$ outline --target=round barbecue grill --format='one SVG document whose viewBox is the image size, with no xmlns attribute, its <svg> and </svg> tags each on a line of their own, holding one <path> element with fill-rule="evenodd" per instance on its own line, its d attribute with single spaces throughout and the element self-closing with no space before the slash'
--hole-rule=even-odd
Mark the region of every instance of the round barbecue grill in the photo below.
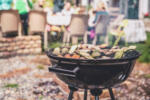
<svg viewBox="0 0 150 100">
<path fill-rule="evenodd" d="M 115 100 L 111 87 L 112 87 L 126 80 L 130 74 L 133 69 L 136 60 L 140 55 L 140 53 L 134 50 L 130 50 L 126 52 L 125 53 L 126 56 L 120 59 L 76 59 L 59 57 L 52 54 L 52 49 L 50 49 L 47 53 L 47 54 L 50 59 L 52 63 L 52 67 L 49 67 L 49 71 L 56 73 L 57 76 L 69 86 L 70 92 L 68 99 L 68 100 L 72 100 L 73 96 L 73 92 L 77 90 L 78 88 L 85 89 L 84 100 L 88 99 L 87 98 L 87 90 L 89 89 L 91 93 L 91 94 L 95 96 L 95 100 L 99 100 L 99 96 L 102 92 L 103 89 L 109 89 L 109 92 L 112 100 Z"/>
</svg>

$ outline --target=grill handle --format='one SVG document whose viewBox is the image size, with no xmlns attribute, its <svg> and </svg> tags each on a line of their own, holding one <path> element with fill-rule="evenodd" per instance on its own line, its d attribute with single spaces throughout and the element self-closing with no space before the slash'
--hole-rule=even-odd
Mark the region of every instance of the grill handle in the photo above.
<svg viewBox="0 0 150 100">
<path fill-rule="evenodd" d="M 50 67 L 49 66 L 49 71 L 56 73 L 61 74 L 65 76 L 67 76 L 75 78 L 76 76 L 76 74 L 79 69 L 79 67 L 74 68 L 71 72 L 71 70 L 68 70 L 60 68 L 57 67 L 57 63 L 56 65 L 54 65 Z"/>
</svg>

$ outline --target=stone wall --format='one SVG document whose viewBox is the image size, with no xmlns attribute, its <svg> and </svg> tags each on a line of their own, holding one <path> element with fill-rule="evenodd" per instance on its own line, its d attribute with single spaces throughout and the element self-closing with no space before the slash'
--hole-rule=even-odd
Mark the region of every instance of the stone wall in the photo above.
<svg viewBox="0 0 150 100">
<path fill-rule="evenodd" d="M 39 36 L 20 36 L 22 37 L 18 37 L 4 38 L 5 37 L 0 38 L 0 58 L 5 57 L 7 57 L 19 55 L 35 54 L 40 54 L 42 52 L 41 41 L 41 37 Z"/>
</svg>

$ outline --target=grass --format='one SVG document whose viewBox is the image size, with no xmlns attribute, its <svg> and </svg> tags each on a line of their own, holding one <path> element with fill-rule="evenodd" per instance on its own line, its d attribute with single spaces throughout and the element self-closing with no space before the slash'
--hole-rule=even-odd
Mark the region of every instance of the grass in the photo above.
<svg viewBox="0 0 150 100">
<path fill-rule="evenodd" d="M 57 41 L 58 42 L 52 42 L 49 46 L 49 48 L 54 48 L 59 47 L 63 44 L 62 43 Z"/>
<path fill-rule="evenodd" d="M 138 51 L 142 54 L 138 60 L 141 62 L 150 63 L 150 32 L 147 32 L 147 40 L 145 42 L 137 43 L 133 43 L 128 45 L 135 45 L 136 46 Z"/>
<path fill-rule="evenodd" d="M 146 78 L 150 78 L 150 74 L 147 74 L 143 76 Z"/>
<path fill-rule="evenodd" d="M 142 54 L 138 60 L 138 61 L 148 63 L 150 63 L 150 32 L 147 32 L 147 40 L 143 42 L 135 43 L 127 43 L 128 46 L 133 45 L 137 47 L 136 49 Z M 119 45 L 120 47 L 127 46 L 124 44 L 127 44 L 123 41 L 119 41 Z M 114 40 L 110 35 L 110 40 L 111 38 L 110 44 L 113 45 L 114 42 L 111 42 L 111 41 L 115 41 Z"/>
<path fill-rule="evenodd" d="M 18 88 L 20 86 L 17 84 L 9 84 L 11 83 L 7 84 L 3 87 L 8 88 Z"/>
<path fill-rule="evenodd" d="M 130 45 L 128 46 L 133 45 L 137 47 L 136 49 L 140 52 L 142 53 L 143 52 L 143 48 L 145 48 L 145 42 L 140 42 L 142 43 L 131 43 L 127 44 Z"/>
<path fill-rule="evenodd" d="M 44 66 L 40 65 L 39 65 L 36 67 L 40 70 L 43 70 L 44 68 Z"/>
<path fill-rule="evenodd" d="M 43 96 L 41 96 L 40 95 L 39 100 L 42 100 L 43 98 Z"/>
<path fill-rule="evenodd" d="M 146 16 L 145 18 L 149 18 L 150 20 L 150 16 Z"/>
</svg>

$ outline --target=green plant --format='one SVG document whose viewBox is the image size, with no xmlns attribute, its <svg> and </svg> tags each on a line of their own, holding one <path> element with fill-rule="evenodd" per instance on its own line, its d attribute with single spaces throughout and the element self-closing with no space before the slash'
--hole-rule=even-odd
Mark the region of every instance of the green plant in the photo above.
<svg viewBox="0 0 150 100">
<path fill-rule="evenodd" d="M 139 59 L 140 62 L 144 62 L 149 63 L 150 61 L 150 33 L 147 33 L 147 40 L 145 44 L 142 49 L 143 49 L 141 53 L 142 53 L 142 55 Z"/>
<path fill-rule="evenodd" d="M 54 42 L 50 44 L 49 47 L 50 48 L 54 48 L 59 47 L 63 44 L 59 42 Z"/>
<path fill-rule="evenodd" d="M 32 0 L 33 3 L 36 3 L 37 0 Z"/>
<path fill-rule="evenodd" d="M 44 66 L 40 65 L 38 65 L 37 68 L 41 70 L 44 69 Z"/>
<path fill-rule="evenodd" d="M 115 41 L 113 46 L 117 46 L 118 45 L 120 40 L 123 35 L 124 34 L 118 34 L 120 35 L 115 37 L 117 37 L 116 40 L 117 41 Z"/>
<path fill-rule="evenodd" d="M 44 5 L 44 7 L 53 7 L 54 5 L 53 4 L 53 0 L 45 0 Z M 33 4 L 37 2 L 39 0 L 32 0 Z"/>
<path fill-rule="evenodd" d="M 141 62 L 150 63 L 150 32 L 147 32 L 147 40 L 145 42 L 135 43 L 129 43 L 125 46 L 130 45 L 128 46 L 133 45 L 137 47 L 136 49 L 141 53 L 141 54 L 140 58 L 138 60 Z M 115 37 L 114 39 L 113 37 L 110 33 L 109 35 L 110 43 L 108 43 L 112 46 L 117 44 L 121 47 L 124 46 L 124 43 L 121 43 L 120 39 L 118 37 L 117 41 Z M 114 41 L 116 42 L 111 42 Z"/>
<path fill-rule="evenodd" d="M 39 100 L 42 100 L 43 98 L 43 96 L 39 96 Z"/>
<path fill-rule="evenodd" d="M 53 1 L 54 0 L 45 0 L 44 7 L 53 7 L 54 6 Z"/>
<path fill-rule="evenodd" d="M 11 83 L 7 84 L 3 87 L 8 88 L 18 88 L 20 86 L 17 84 L 9 84 Z"/>
<path fill-rule="evenodd" d="M 145 74 L 144 77 L 146 78 L 150 78 L 150 74 Z"/>
</svg>

